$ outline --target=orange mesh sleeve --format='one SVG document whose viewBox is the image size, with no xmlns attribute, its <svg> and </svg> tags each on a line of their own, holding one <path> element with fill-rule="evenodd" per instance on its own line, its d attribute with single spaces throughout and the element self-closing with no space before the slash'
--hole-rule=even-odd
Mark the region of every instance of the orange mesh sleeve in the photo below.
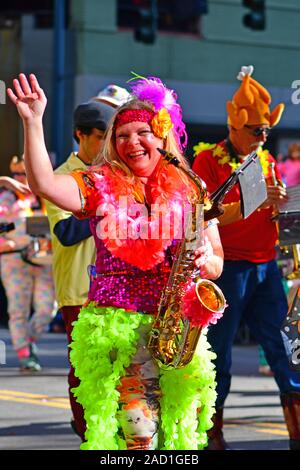
<svg viewBox="0 0 300 470">
<path fill-rule="evenodd" d="M 74 171 L 69 174 L 75 179 L 78 186 L 80 194 L 81 202 L 81 211 L 74 213 L 77 218 L 82 219 L 88 218 L 96 215 L 95 197 L 94 197 L 96 189 L 95 186 L 95 181 L 92 172 L 86 171 Z"/>
</svg>

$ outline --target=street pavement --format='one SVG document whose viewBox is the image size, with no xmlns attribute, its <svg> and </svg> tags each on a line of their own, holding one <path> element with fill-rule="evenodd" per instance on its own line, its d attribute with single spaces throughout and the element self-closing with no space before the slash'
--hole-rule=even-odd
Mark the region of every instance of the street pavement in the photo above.
<svg viewBox="0 0 300 470">
<path fill-rule="evenodd" d="M 0 327 L 0 406 L 0 450 L 75 450 L 79 448 L 80 440 L 73 432 L 70 426 L 71 413 L 68 398 L 67 380 L 68 366 L 66 336 L 61 333 L 46 333 L 39 343 L 39 355 L 43 368 L 40 373 L 26 374 L 19 372 L 17 360 L 11 346 L 8 330 Z M 258 350 L 256 345 L 249 346 L 235 346 L 233 353 L 233 375 L 231 392 L 227 400 L 224 414 L 225 420 L 224 430 L 226 439 L 234 450 L 287 450 L 287 432 L 284 423 L 277 388 L 273 378 L 260 376 L 257 371 L 258 367 Z"/>
</svg>

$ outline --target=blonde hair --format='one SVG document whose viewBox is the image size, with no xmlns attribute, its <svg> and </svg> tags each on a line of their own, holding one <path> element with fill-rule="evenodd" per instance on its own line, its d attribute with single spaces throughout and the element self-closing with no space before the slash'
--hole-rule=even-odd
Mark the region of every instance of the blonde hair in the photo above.
<svg viewBox="0 0 300 470">
<path fill-rule="evenodd" d="M 151 102 L 138 100 L 139 99 L 133 99 L 128 102 L 119 108 L 110 121 L 104 136 L 104 143 L 100 157 L 95 161 L 95 165 L 93 169 L 97 170 L 106 164 L 110 166 L 113 171 L 121 170 L 124 175 L 124 179 L 128 184 L 132 185 L 138 182 L 138 179 L 129 167 L 122 161 L 117 152 L 116 148 L 115 129 L 114 125 L 117 116 L 125 110 L 130 109 L 143 109 L 151 111 L 155 111 Z M 185 158 L 181 152 L 177 143 L 173 130 L 171 129 L 168 134 L 163 143 L 163 148 L 177 157 L 181 164 L 186 169 L 190 168 Z M 190 190 L 190 194 L 194 199 L 195 193 L 190 181 L 183 173 L 183 172 L 176 168 L 178 175 L 184 183 Z M 162 162 L 160 171 L 166 166 L 162 160 Z"/>
</svg>

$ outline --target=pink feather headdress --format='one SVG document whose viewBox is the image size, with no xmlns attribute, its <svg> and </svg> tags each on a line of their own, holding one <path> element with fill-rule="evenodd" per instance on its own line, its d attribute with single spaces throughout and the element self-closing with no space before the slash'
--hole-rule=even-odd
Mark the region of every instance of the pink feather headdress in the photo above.
<svg viewBox="0 0 300 470">
<path fill-rule="evenodd" d="M 144 101 L 148 101 L 152 103 L 156 112 L 158 112 L 164 109 L 169 113 L 173 126 L 173 131 L 179 146 L 181 150 L 185 148 L 187 144 L 187 134 L 185 129 L 185 125 L 182 119 L 182 111 L 181 107 L 177 102 L 177 96 L 174 90 L 168 89 L 158 77 L 150 77 L 146 78 L 138 75 L 133 72 L 134 78 L 128 81 L 136 80 L 136 82 L 130 85 L 132 90 L 132 94 L 140 100 Z"/>
</svg>

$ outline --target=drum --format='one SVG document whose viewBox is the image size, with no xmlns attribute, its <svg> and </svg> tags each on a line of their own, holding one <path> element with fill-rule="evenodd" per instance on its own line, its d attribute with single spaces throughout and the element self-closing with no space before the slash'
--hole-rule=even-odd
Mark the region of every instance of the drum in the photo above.
<svg viewBox="0 0 300 470">
<path fill-rule="evenodd" d="M 51 240 L 47 238 L 37 237 L 32 239 L 29 245 L 21 251 L 22 259 L 26 262 L 35 266 L 43 266 L 52 264 L 52 247 Z"/>
</svg>

